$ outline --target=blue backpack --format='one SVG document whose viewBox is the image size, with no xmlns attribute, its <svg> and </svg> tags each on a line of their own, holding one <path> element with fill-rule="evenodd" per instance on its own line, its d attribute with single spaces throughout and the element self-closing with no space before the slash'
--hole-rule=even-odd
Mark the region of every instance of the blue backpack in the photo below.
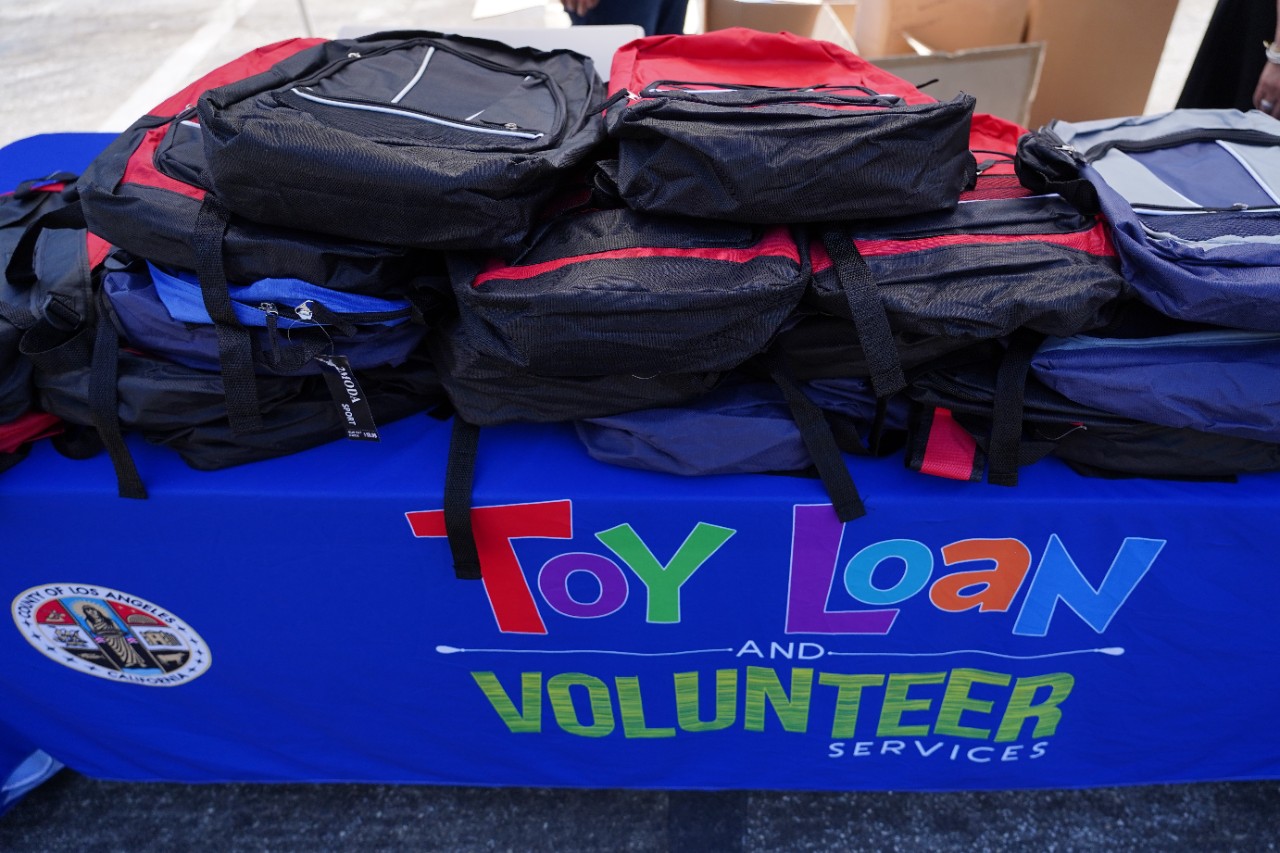
<svg viewBox="0 0 1280 853">
<path fill-rule="evenodd" d="M 594 459 L 622 466 L 689 476 L 722 474 L 806 472 L 815 464 L 784 388 L 776 383 L 735 374 L 707 395 L 678 406 L 650 408 L 576 422 L 577 436 Z M 822 411 L 843 451 L 865 455 L 884 430 L 903 431 L 906 424 L 905 399 L 898 397 L 883 412 L 867 379 L 819 379 L 802 385 L 802 393 Z"/>
<path fill-rule="evenodd" d="M 1258 111 L 1185 109 L 1158 115 L 1074 123 L 1055 121 L 1020 141 L 1016 168 L 1023 184 L 1034 191 L 1060 193 L 1084 213 L 1101 212 L 1110 225 L 1124 274 L 1141 300 L 1170 317 L 1240 329 L 1280 332 L 1280 288 L 1276 288 L 1276 270 L 1280 263 L 1280 122 Z"/>
<path fill-rule="evenodd" d="M 403 364 L 426 333 L 417 307 L 406 298 L 341 292 L 289 278 L 271 278 L 228 288 L 236 318 L 253 336 L 253 365 L 258 375 L 317 374 L 324 370 L 317 356 L 340 354 L 354 370 Z M 109 259 L 101 286 L 123 335 L 132 345 L 191 367 L 211 371 L 219 370 L 218 334 L 202 298 L 200 283 L 195 274 L 117 255 Z"/>
<path fill-rule="evenodd" d="M 1280 443 L 1280 332 L 1261 332 L 1201 326 L 1151 316 L 1141 311 L 1130 310 L 1122 322 L 1104 334 L 1094 333 L 1045 340 L 1031 358 L 1030 373 L 1046 386 L 1077 403 L 1141 422 L 1263 442 Z"/>
</svg>

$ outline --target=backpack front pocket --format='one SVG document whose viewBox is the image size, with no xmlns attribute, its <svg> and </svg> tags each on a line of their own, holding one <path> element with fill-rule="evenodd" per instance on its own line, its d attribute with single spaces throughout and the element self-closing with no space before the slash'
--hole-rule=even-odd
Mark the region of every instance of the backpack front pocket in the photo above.
<svg viewBox="0 0 1280 853">
<path fill-rule="evenodd" d="M 726 370 L 763 351 L 803 294 L 807 278 L 797 245 L 786 227 L 761 229 L 720 223 L 650 219 L 625 210 L 580 213 L 556 223 L 518 264 L 495 263 L 477 273 L 455 277 L 454 288 L 460 299 L 463 328 L 475 347 L 531 373 L 550 376 L 632 374 L 640 376 Z"/>
<path fill-rule="evenodd" d="M 276 94 L 281 103 L 316 115 L 326 123 L 383 138 L 405 135 L 416 139 L 435 136 L 442 143 L 488 148 L 495 146 L 536 147 L 550 143 L 559 135 L 563 121 L 562 95 L 545 73 L 515 70 L 425 41 L 418 40 L 365 55 L 355 52 L 307 80 Z"/>
</svg>

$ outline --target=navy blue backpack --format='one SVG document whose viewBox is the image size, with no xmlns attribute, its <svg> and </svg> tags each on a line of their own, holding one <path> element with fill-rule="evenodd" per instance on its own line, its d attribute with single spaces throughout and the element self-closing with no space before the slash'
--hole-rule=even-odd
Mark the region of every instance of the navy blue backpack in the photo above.
<svg viewBox="0 0 1280 853">
<path fill-rule="evenodd" d="M 1257 111 L 1183 109 L 1158 115 L 1079 122 L 1055 121 L 1020 141 L 1017 168 L 1023 183 L 1034 191 L 1060 193 L 1084 213 L 1101 212 L 1110 226 L 1125 277 L 1143 301 L 1172 318 L 1233 328 L 1280 331 L 1280 288 L 1276 288 L 1276 270 L 1280 265 L 1280 121 Z"/>
<path fill-rule="evenodd" d="M 1280 332 L 1263 332 L 1220 328 L 1175 321 L 1132 309 L 1112 329 L 1064 338 L 1051 338 L 1043 342 L 1031 359 L 1031 374 L 1047 386 L 1075 402 L 1142 422 L 1264 442 L 1280 442 Z"/>
</svg>

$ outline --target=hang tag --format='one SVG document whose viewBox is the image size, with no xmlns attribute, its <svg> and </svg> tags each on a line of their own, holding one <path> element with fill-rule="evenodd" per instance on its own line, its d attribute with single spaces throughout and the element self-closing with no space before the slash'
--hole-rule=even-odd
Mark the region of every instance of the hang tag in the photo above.
<svg viewBox="0 0 1280 853">
<path fill-rule="evenodd" d="M 342 415 L 348 439 L 364 441 L 379 441 L 380 437 L 367 400 L 345 356 L 335 355 L 320 355 L 315 357 L 324 369 L 322 373 L 330 391 Z"/>
</svg>

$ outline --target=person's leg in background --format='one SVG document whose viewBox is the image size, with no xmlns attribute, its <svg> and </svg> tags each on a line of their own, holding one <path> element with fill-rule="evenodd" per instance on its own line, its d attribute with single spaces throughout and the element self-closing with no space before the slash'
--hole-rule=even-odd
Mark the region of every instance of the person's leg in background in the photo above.
<svg viewBox="0 0 1280 853">
<path fill-rule="evenodd" d="M 683 33 L 688 0 L 562 0 L 573 25 L 599 25 L 634 24 L 642 27 L 646 35 L 673 34 Z"/>
</svg>

